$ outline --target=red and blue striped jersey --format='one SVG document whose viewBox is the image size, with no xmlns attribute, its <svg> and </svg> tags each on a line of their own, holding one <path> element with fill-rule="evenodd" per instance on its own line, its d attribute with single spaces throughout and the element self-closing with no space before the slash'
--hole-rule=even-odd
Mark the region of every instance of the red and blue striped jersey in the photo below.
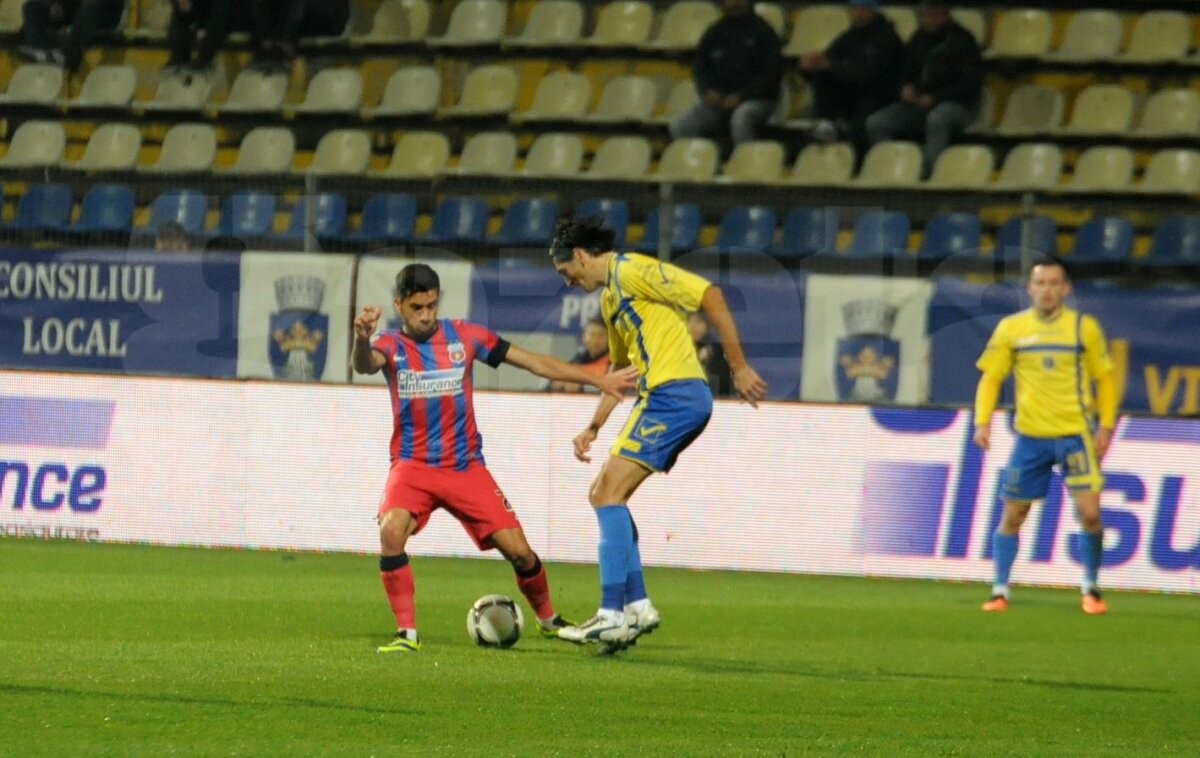
<svg viewBox="0 0 1200 758">
<path fill-rule="evenodd" d="M 418 342 L 397 329 L 379 333 L 370 344 L 387 358 L 384 370 L 392 405 L 394 426 L 390 447 L 391 460 L 415 460 L 430 466 L 463 470 L 473 463 L 483 463 L 482 440 L 474 418 L 471 376 L 473 361 L 480 360 L 495 368 L 504 360 L 510 344 L 485 327 L 461 320 L 439 320 L 437 331 L 426 341 Z"/>
</svg>

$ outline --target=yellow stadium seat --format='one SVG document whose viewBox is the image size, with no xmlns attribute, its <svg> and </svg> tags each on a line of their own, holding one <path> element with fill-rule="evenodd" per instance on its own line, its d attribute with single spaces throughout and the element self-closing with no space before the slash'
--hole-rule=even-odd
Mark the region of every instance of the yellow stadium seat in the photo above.
<svg viewBox="0 0 1200 758">
<path fill-rule="evenodd" d="M 663 152 L 658 167 L 653 176 L 654 181 L 702 182 L 711 180 L 715 174 L 719 152 L 716 144 L 710 140 L 699 138 L 686 138 L 672 141 Z"/>
<path fill-rule="evenodd" d="M 983 189 L 989 185 L 994 167 L 994 157 L 990 148 L 980 145 L 953 145 L 941 153 L 937 159 L 930 177 L 925 186 L 929 188 L 942 189 Z"/>
<path fill-rule="evenodd" d="M 904 141 L 883 141 L 872 146 L 864 158 L 863 165 L 856 182 L 859 186 L 882 187 L 915 187 L 921 179 L 922 155 L 921 148 L 916 143 Z"/>
<path fill-rule="evenodd" d="M 474 135 L 467 140 L 464 146 L 454 173 L 484 175 L 503 175 L 512 173 L 515 166 L 517 149 L 515 136 L 507 132 L 485 132 Z"/>
<path fill-rule="evenodd" d="M 985 57 L 994 58 L 1035 58 L 1045 56 L 1049 50 L 1052 38 L 1052 22 L 1048 11 L 1037 9 L 1014 9 L 1002 13 L 994 29 L 991 45 L 985 52 Z"/>
<path fill-rule="evenodd" d="M 208 76 L 176 72 L 163 75 L 158 84 L 154 99 L 147 101 L 135 101 L 134 107 L 145 110 L 203 110 L 212 90 L 212 84 Z"/>
<path fill-rule="evenodd" d="M 1035 143 L 1025 143 L 1017 146 L 1010 151 L 1005 159 L 995 186 L 1002 189 L 1025 190 L 1052 189 L 1058 185 L 1062 170 L 1063 156 L 1057 144 Z"/>
<path fill-rule="evenodd" d="M 392 74 L 387 83 L 380 103 L 377 107 L 363 109 L 363 115 L 369 117 L 426 114 L 431 114 L 435 112 L 441 96 L 441 78 L 434 66 L 407 66 L 400 68 Z"/>
<path fill-rule="evenodd" d="M 1067 188 L 1072 191 L 1083 192 L 1120 192 L 1127 191 L 1131 183 L 1134 169 L 1134 158 L 1131 150 L 1123 147 L 1100 146 L 1090 148 L 1084 151 L 1075 162 L 1073 172 L 1067 183 Z"/>
<path fill-rule="evenodd" d="M 533 6 L 526 24 L 520 35 L 504 39 L 504 44 L 512 46 L 526 47 L 565 46 L 574 45 L 581 37 L 584 20 L 583 6 L 576 0 L 541 0 Z"/>
<path fill-rule="evenodd" d="M 424 40 L 428 33 L 430 22 L 430 8 L 427 0 L 383 0 L 374 14 L 370 30 L 364 35 L 353 38 L 354 43 L 365 45 L 406 43 Z"/>
<path fill-rule="evenodd" d="M 583 158 L 583 145 L 579 135 L 560 133 L 548 133 L 538 136 L 531 146 L 520 173 L 525 176 L 534 177 L 573 177 L 579 174 Z"/>
<path fill-rule="evenodd" d="M 774 3 L 761 2 L 753 4 L 755 13 L 766 21 L 775 30 L 776 34 L 782 38 L 784 37 L 786 22 L 783 9 L 780 4 Z"/>
<path fill-rule="evenodd" d="M 363 79 L 358 69 L 350 67 L 329 68 L 318 72 L 309 83 L 303 103 L 290 110 L 296 113 L 306 114 L 327 113 L 351 113 L 360 109 L 363 92 Z"/>
<path fill-rule="evenodd" d="M 281 73 L 268 73 L 248 68 L 241 70 L 233 82 L 227 100 L 218 109 L 223 112 L 262 113 L 276 112 L 281 110 L 287 90 L 287 77 Z"/>
<path fill-rule="evenodd" d="M 985 84 L 981 91 L 980 101 L 976 109 L 975 115 L 972 121 L 967 127 L 965 131 L 973 134 L 990 132 L 995 122 L 996 102 L 996 97 L 992 88 Z"/>
<path fill-rule="evenodd" d="M 661 19 L 658 33 L 653 40 L 643 46 L 649 49 L 683 51 L 693 50 L 708 27 L 722 16 L 720 9 L 712 3 L 701 0 L 679 0 L 667 8 Z"/>
<path fill-rule="evenodd" d="M 1107 61 L 1115 59 L 1120 49 L 1123 33 L 1123 29 L 1120 18 L 1116 12 L 1105 10 L 1082 10 L 1074 13 L 1067 24 L 1062 41 L 1058 49 L 1048 55 L 1047 59 L 1074 62 L 1084 62 Z"/>
<path fill-rule="evenodd" d="M 601 94 L 596 110 L 584 119 L 595 122 L 619 122 L 623 121 L 640 122 L 649 120 L 654 110 L 657 99 L 657 88 L 651 79 L 644 76 L 629 75 L 615 77 L 609 80 Z"/>
<path fill-rule="evenodd" d="M 133 170 L 137 163 L 142 141 L 141 135 L 136 126 L 129 124 L 102 124 L 91 134 L 82 157 L 76 161 L 63 160 L 61 164 L 64 169 L 80 171 L 126 171 Z"/>
<path fill-rule="evenodd" d="M 824 185 L 843 185 L 850 181 L 856 158 L 853 147 L 847 143 L 820 144 L 811 142 L 798 155 L 791 173 L 786 180 L 790 184 L 815 186 Z"/>
<path fill-rule="evenodd" d="M 170 0 L 154 0 L 148 5 L 143 3 L 138 15 L 137 26 L 127 31 L 127 36 L 136 39 L 166 39 L 172 12 L 172 5 Z"/>
<path fill-rule="evenodd" d="M 575 120 L 583 117 L 591 101 L 591 83 L 585 74 L 567 71 L 556 71 L 545 76 L 538 83 L 531 106 L 528 110 L 512 114 L 512 120 L 517 121 L 560 120 Z"/>
<path fill-rule="evenodd" d="M 659 123 L 668 123 L 676 116 L 699 102 L 699 98 L 693 80 L 689 78 L 675 83 L 671 88 L 665 101 L 662 114 L 652 120 Z"/>
<path fill-rule="evenodd" d="M 9 33 L 17 32 L 21 30 L 23 24 L 22 9 L 25 0 L 0 0 L 0 32 Z"/>
<path fill-rule="evenodd" d="M 741 143 L 737 146 L 724 166 L 720 177 L 722 181 L 767 183 L 779 181 L 782 176 L 785 156 L 783 146 L 777 142 L 764 140 Z"/>
<path fill-rule="evenodd" d="M 1012 135 L 1037 134 L 1057 129 L 1062 122 L 1064 107 L 1064 97 L 1058 89 L 1048 86 L 1027 84 L 1017 87 L 1009 97 L 1001 120 L 995 129 L 999 134 Z"/>
<path fill-rule="evenodd" d="M 1134 132 L 1138 137 L 1194 137 L 1200 133 L 1200 94 L 1193 89 L 1163 89 L 1150 97 L 1146 103 L 1140 120 Z"/>
<path fill-rule="evenodd" d="M 20 125 L 13 135 L 6 154 L 0 160 L 0 168 L 25 168 L 58 166 L 64 156 L 66 140 L 65 129 L 61 123 L 46 121 L 27 121 Z"/>
<path fill-rule="evenodd" d="M 1131 63 L 1165 63 L 1182 61 L 1186 58 L 1192 39 L 1192 21 L 1188 14 L 1177 11 L 1152 11 L 1143 14 L 1139 17 L 1132 31 L 1130 41 L 1120 60 Z"/>
<path fill-rule="evenodd" d="M 51 105 L 58 101 L 64 80 L 64 73 L 62 68 L 56 65 L 44 64 L 25 64 L 14 71 L 4 94 L 0 95 L 0 104 Z"/>
<path fill-rule="evenodd" d="M 911 7 L 891 6 L 882 9 L 882 13 L 892 22 L 896 32 L 902 41 L 907 41 L 917 29 L 918 24 L 915 12 Z"/>
<path fill-rule="evenodd" d="M 471 46 L 495 44 L 499 43 L 504 33 L 507 16 L 507 5 L 501 0 L 461 0 L 452 11 L 445 35 L 429 38 L 426 43 L 433 46 Z"/>
<path fill-rule="evenodd" d="M 633 136 L 616 136 L 605 140 L 596 151 L 585 177 L 595 179 L 639 179 L 645 176 L 651 160 L 651 150 L 649 142 L 646 138 Z"/>
<path fill-rule="evenodd" d="M 298 173 L 310 173 L 320 175 L 360 175 L 365 173 L 369 165 L 371 153 L 371 142 L 369 134 L 365 131 L 352 129 L 341 129 L 328 132 L 319 140 L 311 163 L 308 167 L 294 170 Z"/>
<path fill-rule="evenodd" d="M 834 39 L 849 28 L 849 14 L 843 5 L 815 5 L 800 10 L 794 17 L 791 36 L 784 49 L 784 54 L 790 56 L 798 56 L 806 53 L 826 50 Z"/>
<path fill-rule="evenodd" d="M 583 44 L 595 47 L 631 47 L 641 45 L 649 38 L 653 22 L 653 10 L 649 3 L 638 0 L 616 0 L 605 5 L 600 9 L 593 34 L 583 40 Z"/>
<path fill-rule="evenodd" d="M 164 138 L 158 159 L 154 164 L 137 166 L 138 171 L 148 173 L 197 173 L 210 171 L 215 161 L 217 145 L 215 130 L 211 125 L 199 123 L 180 123 L 171 127 Z"/>
<path fill-rule="evenodd" d="M 986 19 L 982 11 L 974 8 L 956 8 L 951 11 L 952 18 L 973 35 L 981 48 L 987 43 L 988 37 L 987 31 L 988 27 Z"/>
<path fill-rule="evenodd" d="M 107 108 L 124 108 L 129 106 L 132 101 L 137 83 L 137 72 L 132 66 L 118 65 L 100 65 L 91 71 L 84 80 L 79 95 L 68 103 L 70 109 Z"/>
<path fill-rule="evenodd" d="M 429 131 L 407 132 L 396 142 L 389 165 L 383 170 L 371 174 L 381 178 L 431 178 L 444 170 L 449 163 L 450 153 L 449 141 L 443 133 Z"/>
<path fill-rule="evenodd" d="M 236 175 L 267 175 L 287 173 L 292 166 L 295 150 L 295 137 L 289 129 L 280 127 L 255 127 L 243 137 L 234 165 L 219 172 Z"/>
<path fill-rule="evenodd" d="M 1132 124 L 1135 106 L 1134 96 L 1131 91 L 1119 85 L 1093 85 L 1084 89 L 1076 98 L 1070 119 L 1061 132 L 1073 134 L 1117 134 L 1127 132 Z"/>
<path fill-rule="evenodd" d="M 517 76 L 514 70 L 506 66 L 496 65 L 483 65 L 471 71 L 466 77 L 459 102 L 453 106 L 442 111 L 442 115 L 451 116 L 474 116 L 508 114 L 515 104 L 518 86 Z"/>
<path fill-rule="evenodd" d="M 1135 187 L 1138 191 L 1152 193 L 1179 194 L 1195 195 L 1200 193 L 1200 151 L 1188 149 L 1172 149 L 1160 151 L 1152 156 L 1145 169 L 1141 183 Z"/>
</svg>

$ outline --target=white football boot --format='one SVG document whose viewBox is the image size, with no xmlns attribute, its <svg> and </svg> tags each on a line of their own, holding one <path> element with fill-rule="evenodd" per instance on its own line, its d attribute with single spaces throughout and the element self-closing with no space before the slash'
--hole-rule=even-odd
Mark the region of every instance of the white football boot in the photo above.
<svg viewBox="0 0 1200 758">
<path fill-rule="evenodd" d="M 560 628 L 558 632 L 559 639 L 579 644 L 594 643 L 623 643 L 629 638 L 630 628 L 627 622 L 626 614 L 620 611 L 602 611 L 581 625 Z"/>
<path fill-rule="evenodd" d="M 629 632 L 625 640 L 606 642 L 601 645 L 597 652 L 602 655 L 610 655 L 636 645 L 637 640 L 640 636 L 651 633 L 661 625 L 661 618 L 658 612 L 647 600 L 640 610 L 636 610 L 633 604 L 625 606 L 625 616 Z"/>
</svg>

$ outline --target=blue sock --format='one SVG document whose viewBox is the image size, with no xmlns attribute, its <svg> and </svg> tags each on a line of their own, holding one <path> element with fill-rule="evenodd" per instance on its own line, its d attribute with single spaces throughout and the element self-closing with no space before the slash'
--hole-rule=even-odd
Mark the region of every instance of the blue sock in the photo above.
<svg viewBox="0 0 1200 758">
<path fill-rule="evenodd" d="M 636 525 L 633 526 L 634 538 L 629 552 L 624 592 L 626 604 L 647 598 L 638 542 L 636 534 Z"/>
<path fill-rule="evenodd" d="M 1082 592 L 1087 593 L 1094 590 L 1098 590 L 1098 575 L 1102 560 L 1103 544 L 1103 530 L 1094 533 L 1088 532 L 1082 532 L 1079 536 L 1081 551 L 1084 561 L 1085 575 Z"/>
<path fill-rule="evenodd" d="M 633 542 L 632 520 L 626 506 L 621 503 L 597 507 L 596 514 L 599 522 L 601 537 L 599 545 L 599 563 L 602 597 L 600 608 L 621 611 L 624 607 L 629 555 Z"/>
<path fill-rule="evenodd" d="M 1005 588 L 1003 594 L 1007 595 L 1007 587 L 1012 566 L 1018 551 L 1019 543 L 1019 534 L 1005 535 L 998 531 L 993 534 L 993 556 L 995 572 L 994 589 Z"/>
</svg>

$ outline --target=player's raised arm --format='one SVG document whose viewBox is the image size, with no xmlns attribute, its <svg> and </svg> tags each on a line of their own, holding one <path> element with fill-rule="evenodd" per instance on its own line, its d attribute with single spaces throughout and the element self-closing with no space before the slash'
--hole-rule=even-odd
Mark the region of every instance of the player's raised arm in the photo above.
<svg viewBox="0 0 1200 758">
<path fill-rule="evenodd" d="M 374 374 L 381 370 L 387 362 L 385 355 L 371 346 L 371 339 L 376 329 L 379 320 L 382 315 L 382 309 L 374 306 L 365 306 L 354 321 L 354 340 L 352 352 L 352 366 L 355 371 L 362 374 Z"/>
<path fill-rule="evenodd" d="M 636 386 L 638 375 L 637 369 L 632 366 L 600 375 L 586 371 L 580 366 L 568 363 L 552 356 L 527 350 L 511 344 L 505 355 L 505 361 L 546 379 L 591 385 L 619 402 L 624 392 Z"/>
<path fill-rule="evenodd" d="M 734 387 L 740 396 L 754 407 L 766 396 L 767 384 L 747 361 L 732 314 L 720 288 L 715 285 L 710 285 L 705 290 L 700 302 L 700 306 L 718 335 L 731 371 Z"/>
</svg>

